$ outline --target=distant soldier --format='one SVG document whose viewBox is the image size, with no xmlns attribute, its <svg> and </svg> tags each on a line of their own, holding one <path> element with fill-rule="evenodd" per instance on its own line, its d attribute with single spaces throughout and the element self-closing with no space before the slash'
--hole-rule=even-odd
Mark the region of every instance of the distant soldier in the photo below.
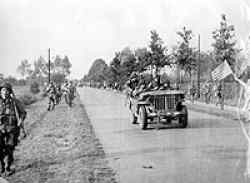
<svg viewBox="0 0 250 183">
<path fill-rule="evenodd" d="M 56 104 L 60 104 L 59 103 L 61 100 L 62 93 L 61 90 L 61 86 L 62 85 L 58 84 L 56 86 Z"/>
<path fill-rule="evenodd" d="M 247 112 L 249 112 L 250 106 L 250 79 L 248 79 L 247 83 L 246 83 L 238 78 L 237 77 L 235 74 L 233 75 L 235 80 L 242 86 L 245 92 L 245 100 L 244 107 L 243 105 L 242 111 Z"/>
<path fill-rule="evenodd" d="M 191 85 L 190 92 L 191 102 L 194 103 L 194 101 L 196 93 L 196 88 L 194 82 L 192 82 L 192 87 Z"/>
<path fill-rule="evenodd" d="M 62 89 L 63 89 L 65 100 L 66 104 L 68 104 L 71 108 L 73 100 L 76 96 L 76 87 L 74 86 L 72 81 L 68 82 L 67 80 L 65 83 L 66 84 L 64 84 Z"/>
<path fill-rule="evenodd" d="M 52 83 L 54 82 L 50 82 L 49 86 L 47 87 L 46 91 L 48 95 L 49 102 L 48 105 L 49 105 L 47 110 L 50 111 L 50 110 L 54 110 L 56 101 L 56 89 L 54 84 Z"/>
<path fill-rule="evenodd" d="M 216 102 L 216 106 L 219 104 L 221 104 L 222 106 L 223 102 L 223 97 L 222 88 L 222 84 L 220 83 L 218 83 L 216 89 L 216 98 L 217 98 Z"/>
<path fill-rule="evenodd" d="M 0 155 L 1 169 L 1 173 L 5 173 L 7 176 L 12 174 L 15 170 L 10 168 L 14 160 L 14 150 L 18 143 L 18 139 L 20 132 L 20 127 L 26 117 L 26 112 L 21 102 L 12 96 L 15 94 L 13 93 L 12 86 L 8 83 L 4 83 L 0 88 L 1 93 L 0 96 Z M 6 157 L 7 161 L 5 162 L 4 160 Z"/>
<path fill-rule="evenodd" d="M 211 84 L 208 82 L 207 81 L 204 85 L 204 89 L 205 103 L 208 104 L 210 103 L 211 95 Z"/>
<path fill-rule="evenodd" d="M 126 95 L 125 102 L 125 106 L 128 105 L 129 105 L 130 108 L 131 101 L 131 97 L 134 97 L 134 92 L 136 89 L 139 83 L 139 81 L 138 74 L 135 72 L 133 72 L 130 77 L 129 80 L 125 83 Z"/>
</svg>

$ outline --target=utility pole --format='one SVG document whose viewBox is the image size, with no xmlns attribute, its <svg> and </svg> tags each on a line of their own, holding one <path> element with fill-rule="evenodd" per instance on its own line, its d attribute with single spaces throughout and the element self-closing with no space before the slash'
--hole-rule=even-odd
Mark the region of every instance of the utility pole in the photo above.
<svg viewBox="0 0 250 183">
<path fill-rule="evenodd" d="M 49 70 L 48 74 L 48 78 L 49 84 L 51 79 L 51 73 L 50 75 L 51 70 L 50 72 L 51 65 L 50 56 L 50 47 L 48 50 L 48 72 Z"/>
<path fill-rule="evenodd" d="M 198 65 L 197 72 L 197 95 L 199 99 L 200 97 L 200 33 L 198 36 L 198 60 L 197 67 Z"/>
</svg>

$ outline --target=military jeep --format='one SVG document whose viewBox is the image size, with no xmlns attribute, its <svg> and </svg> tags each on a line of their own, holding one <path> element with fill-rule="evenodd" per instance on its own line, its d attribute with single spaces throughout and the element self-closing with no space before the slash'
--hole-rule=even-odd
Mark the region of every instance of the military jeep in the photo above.
<svg viewBox="0 0 250 183">
<path fill-rule="evenodd" d="M 176 90 L 161 90 L 157 91 L 149 91 L 141 93 L 137 98 L 131 97 L 130 102 L 129 108 L 131 113 L 131 122 L 134 124 L 139 124 L 141 129 L 146 130 L 149 124 L 156 124 L 157 128 L 165 124 L 173 124 L 173 120 L 177 120 L 176 127 L 186 128 L 188 124 L 188 114 L 187 107 L 183 104 L 185 95 L 184 91 Z"/>
</svg>

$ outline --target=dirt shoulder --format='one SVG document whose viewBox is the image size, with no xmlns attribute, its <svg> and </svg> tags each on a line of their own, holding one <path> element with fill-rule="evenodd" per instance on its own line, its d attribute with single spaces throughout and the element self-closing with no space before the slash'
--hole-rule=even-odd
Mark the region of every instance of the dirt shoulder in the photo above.
<svg viewBox="0 0 250 183">
<path fill-rule="evenodd" d="M 16 173 L 8 178 L 9 182 L 14 183 L 18 183 L 22 182 L 27 183 L 45 183 L 56 182 L 60 183 L 77 182 L 100 182 L 105 183 L 116 182 L 114 178 L 114 172 L 108 167 L 108 163 L 105 159 L 105 154 L 101 145 L 96 137 L 93 129 L 85 111 L 84 107 L 80 102 L 79 98 L 76 98 L 74 108 L 69 108 L 65 103 L 59 104 L 53 112 L 46 112 L 47 102 L 45 99 L 32 105 L 28 110 L 28 117 L 25 122 L 25 126 L 28 132 L 28 137 L 22 140 L 17 149 L 15 155 L 15 161 Z"/>
</svg>

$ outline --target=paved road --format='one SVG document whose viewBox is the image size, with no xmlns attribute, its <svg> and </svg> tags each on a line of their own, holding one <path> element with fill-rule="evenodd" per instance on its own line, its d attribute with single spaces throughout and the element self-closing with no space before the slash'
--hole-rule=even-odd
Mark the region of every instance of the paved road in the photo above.
<svg viewBox="0 0 250 183">
<path fill-rule="evenodd" d="M 122 183 L 152 183 L 150 182 L 161 183 L 165 182 L 174 183 L 188 183 L 201 182 L 212 183 L 249 182 L 250 180 L 244 174 L 247 170 L 247 162 L 248 158 L 247 151 L 247 143 L 241 131 L 237 122 L 220 117 L 213 116 L 208 114 L 189 111 L 189 127 L 185 129 L 165 129 L 157 130 L 153 129 L 144 131 L 140 130 L 138 126 L 131 124 L 129 120 L 129 113 L 124 104 L 124 98 L 122 95 L 108 91 L 86 88 L 80 88 L 79 92 L 93 126 L 98 137 L 103 145 L 111 166 L 117 173 L 117 180 Z"/>
</svg>

